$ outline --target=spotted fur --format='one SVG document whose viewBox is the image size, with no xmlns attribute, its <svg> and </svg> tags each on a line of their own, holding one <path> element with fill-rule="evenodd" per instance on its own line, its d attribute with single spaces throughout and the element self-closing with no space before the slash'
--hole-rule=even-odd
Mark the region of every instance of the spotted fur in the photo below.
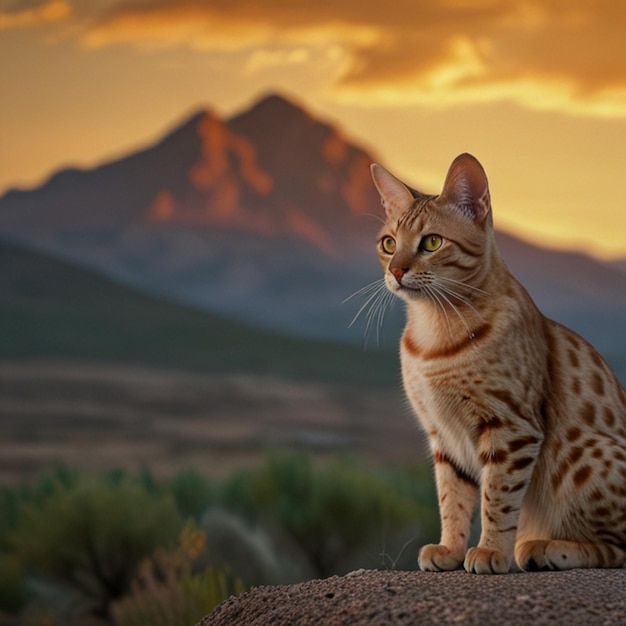
<svg viewBox="0 0 626 626">
<path fill-rule="evenodd" d="M 404 388 L 429 439 L 434 462 L 442 529 L 440 544 L 423 546 L 418 557 L 421 569 L 428 571 L 452 570 L 464 565 L 467 572 L 502 573 L 510 571 L 514 559 L 522 570 L 564 569 L 584 567 L 623 567 L 626 563 L 626 392 L 602 357 L 581 336 L 540 314 L 529 295 L 508 271 L 495 244 L 488 182 L 482 166 L 473 156 L 463 153 L 452 163 L 440 196 L 427 196 L 410 189 L 378 165 L 372 165 L 372 175 L 386 211 L 386 222 L 380 236 L 378 252 L 387 288 L 407 302 L 407 323 L 401 342 L 401 363 Z M 482 530 L 478 546 L 467 550 L 472 514 L 479 503 Z"/>
</svg>

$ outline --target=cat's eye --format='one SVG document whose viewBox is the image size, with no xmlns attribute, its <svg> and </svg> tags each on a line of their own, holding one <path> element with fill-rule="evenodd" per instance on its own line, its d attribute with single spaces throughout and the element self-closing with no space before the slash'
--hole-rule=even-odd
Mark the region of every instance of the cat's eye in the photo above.
<svg viewBox="0 0 626 626">
<path fill-rule="evenodd" d="M 440 236 L 435 234 L 431 234 L 423 237 L 420 243 L 420 249 L 429 252 L 433 252 L 439 249 L 443 243 L 443 238 Z"/>
<path fill-rule="evenodd" d="M 390 236 L 384 236 L 381 241 L 381 247 L 383 251 L 387 254 L 394 254 L 396 247 L 396 242 L 394 238 Z"/>
</svg>

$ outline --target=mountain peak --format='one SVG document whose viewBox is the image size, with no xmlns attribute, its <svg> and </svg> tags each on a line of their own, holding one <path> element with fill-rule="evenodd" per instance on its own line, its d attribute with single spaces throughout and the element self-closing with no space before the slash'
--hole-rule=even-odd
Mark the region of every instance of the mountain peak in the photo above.
<svg viewBox="0 0 626 626">
<path fill-rule="evenodd" d="M 304 215 L 310 223 L 317 223 L 319 231 L 325 231 L 331 239 L 340 233 L 353 233 L 370 229 L 363 219 L 354 219 L 358 215 L 375 212 L 379 205 L 378 197 L 371 182 L 369 166 L 373 159 L 364 150 L 348 141 L 336 127 L 313 116 L 304 108 L 279 94 L 269 94 L 261 99 L 249 109 L 227 121 L 227 126 L 237 135 L 243 137 L 253 146 L 260 167 L 271 174 L 274 182 L 272 194 L 273 211 L 284 221 L 285 212 L 292 213 L 295 208 L 299 211 L 298 223 Z"/>
<path fill-rule="evenodd" d="M 292 99 L 277 93 L 269 93 L 258 100 L 250 107 L 246 110 L 230 119 L 229 122 L 235 123 L 239 120 L 251 117 L 258 123 L 262 123 L 266 120 L 280 119 L 289 124 L 306 121 L 310 122 L 314 120 L 311 115 L 306 111 L 305 107 L 295 103 Z"/>
</svg>

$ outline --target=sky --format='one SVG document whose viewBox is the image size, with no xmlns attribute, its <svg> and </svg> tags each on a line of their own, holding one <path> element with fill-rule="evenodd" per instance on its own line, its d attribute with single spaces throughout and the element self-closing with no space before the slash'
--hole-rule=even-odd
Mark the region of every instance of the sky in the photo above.
<svg viewBox="0 0 626 626">
<path fill-rule="evenodd" d="M 600 258 L 626 257 L 626 204 L 622 196 L 626 167 L 626 3 L 603 0 L 285 0 L 0 0 L 0 194 L 12 187 L 29 188 L 41 184 L 53 172 L 65 166 L 93 167 L 151 143 L 200 108 L 210 108 L 223 116 L 232 116 L 269 92 L 280 92 L 343 130 L 344 135 L 367 149 L 378 161 L 414 187 L 433 194 L 439 191 L 449 164 L 458 153 L 470 151 L 483 163 L 489 177 L 496 226 L 542 245 L 578 250 Z"/>
</svg>

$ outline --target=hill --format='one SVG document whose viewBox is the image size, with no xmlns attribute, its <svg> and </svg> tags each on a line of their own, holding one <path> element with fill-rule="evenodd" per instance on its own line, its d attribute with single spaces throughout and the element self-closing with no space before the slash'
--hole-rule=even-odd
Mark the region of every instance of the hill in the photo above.
<svg viewBox="0 0 626 626">
<path fill-rule="evenodd" d="M 280 335 L 253 328 L 219 316 L 192 309 L 123 287 L 103 275 L 7 242 L 0 242 L 0 358 L 60 357 L 130 363 L 213 372 L 251 372 L 314 380 L 385 385 L 397 381 L 396 355 L 380 351 L 366 351 L 346 343 L 316 341 Z"/>
</svg>

